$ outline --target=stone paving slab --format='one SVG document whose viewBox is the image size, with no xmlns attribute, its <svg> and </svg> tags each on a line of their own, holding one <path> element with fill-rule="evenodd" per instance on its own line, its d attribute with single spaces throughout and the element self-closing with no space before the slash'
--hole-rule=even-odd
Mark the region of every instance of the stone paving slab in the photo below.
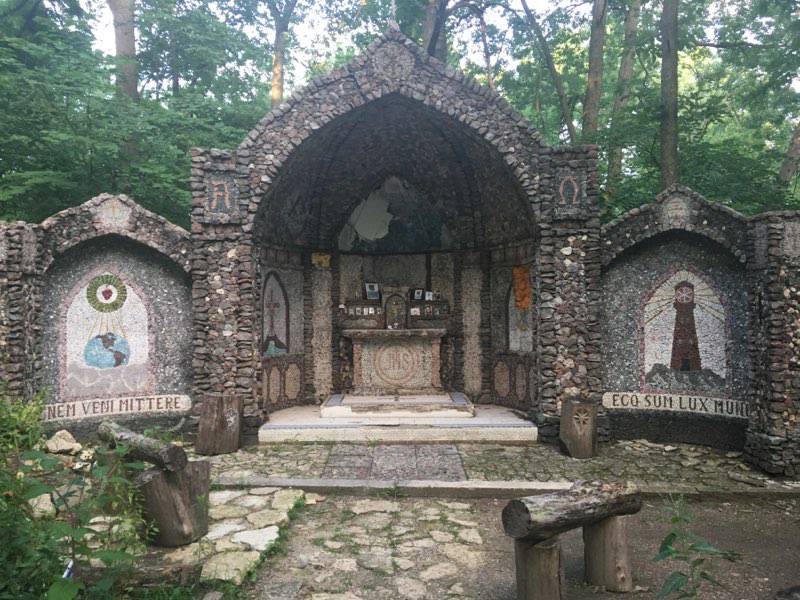
<svg viewBox="0 0 800 600">
<path fill-rule="evenodd" d="M 686 444 L 658 444 L 641 440 L 619 442 L 601 447 L 600 456 L 587 460 L 576 460 L 562 455 L 556 448 L 538 443 L 524 446 L 491 444 L 294 444 L 247 448 L 235 453 L 211 458 L 213 479 L 228 485 L 251 485 L 253 481 L 271 481 L 277 479 L 395 481 L 421 480 L 451 482 L 561 482 L 581 479 L 626 480 L 652 490 L 696 492 L 742 492 L 756 490 L 799 491 L 800 482 L 771 478 L 745 463 L 740 452 L 728 452 Z"/>
<path fill-rule="evenodd" d="M 416 600 L 462 598 L 481 600 L 511 600 L 515 597 L 514 542 L 503 534 L 500 517 L 505 501 L 406 498 L 387 495 L 378 499 L 330 495 L 326 501 L 306 509 L 291 525 L 285 554 L 274 557 L 259 570 L 256 582 L 242 586 L 247 597 L 262 600 Z M 774 597 L 775 591 L 795 584 L 800 562 L 800 523 L 798 519 L 800 500 L 781 501 L 752 504 L 700 503 L 688 506 L 695 516 L 691 529 L 716 546 L 740 552 L 744 558 L 738 563 L 715 562 L 713 574 L 737 592 L 713 589 L 702 594 L 703 600 L 760 600 Z M 671 571 L 680 567 L 669 561 L 655 562 L 653 558 L 671 526 L 662 501 L 647 501 L 642 512 L 628 519 L 635 589 L 630 598 L 653 598 Z M 609 600 L 621 597 L 584 584 L 583 549 L 580 529 L 562 535 L 568 599 L 579 600 Z"/>
</svg>

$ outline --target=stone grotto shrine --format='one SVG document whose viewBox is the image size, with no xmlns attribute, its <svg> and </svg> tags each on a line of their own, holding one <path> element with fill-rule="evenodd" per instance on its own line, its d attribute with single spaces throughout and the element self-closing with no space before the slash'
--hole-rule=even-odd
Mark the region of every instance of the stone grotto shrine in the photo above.
<svg viewBox="0 0 800 600">
<path fill-rule="evenodd" d="M 398 32 L 391 30 L 345 67 L 318 78 L 263 118 L 236 150 L 196 150 L 192 157 L 192 224 L 190 233 L 144 210 L 126 196 L 101 195 L 38 224 L 0 224 L 0 377 L 16 395 L 46 391 L 45 421 L 75 429 L 93 427 L 105 416 L 143 422 L 197 412 L 207 397 L 224 393 L 241 396 L 248 425 L 270 427 L 286 409 L 315 411 L 316 418 L 417 411 L 437 422 L 466 422 L 487 405 L 524 417 L 525 429 L 544 442 L 557 439 L 562 402 L 573 399 L 597 404 L 600 440 L 631 437 L 694 442 L 744 450 L 751 461 L 770 473 L 798 476 L 800 466 L 800 213 L 768 213 L 748 218 L 677 186 L 612 222 L 600 225 L 596 147 L 548 147 L 529 123 L 501 97 L 426 54 Z"/>
</svg>

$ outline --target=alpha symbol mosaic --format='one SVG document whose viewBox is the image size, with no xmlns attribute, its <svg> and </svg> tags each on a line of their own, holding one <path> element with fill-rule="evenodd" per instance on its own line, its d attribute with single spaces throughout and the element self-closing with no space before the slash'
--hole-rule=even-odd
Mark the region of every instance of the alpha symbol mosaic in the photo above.
<svg viewBox="0 0 800 600">
<path fill-rule="evenodd" d="M 66 374 L 63 385 L 63 395 L 65 399 L 94 398 L 136 393 L 145 393 L 149 391 L 150 378 L 149 361 L 149 327 L 147 309 L 141 297 L 117 274 L 108 272 L 93 277 L 75 294 L 66 314 L 64 354 L 63 360 Z"/>
<path fill-rule="evenodd" d="M 725 310 L 717 293 L 698 275 L 686 270 L 678 270 L 658 286 L 646 301 L 643 310 L 644 374 L 646 385 L 656 390 L 672 391 L 723 392 L 726 387 L 726 323 Z"/>
</svg>

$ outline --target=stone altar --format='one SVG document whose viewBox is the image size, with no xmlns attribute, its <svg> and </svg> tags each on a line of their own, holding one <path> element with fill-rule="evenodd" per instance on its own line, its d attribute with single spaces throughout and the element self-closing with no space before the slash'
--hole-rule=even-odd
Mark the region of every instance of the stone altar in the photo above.
<svg viewBox="0 0 800 600">
<path fill-rule="evenodd" d="M 403 394 L 432 393 L 442 390 L 440 371 L 441 361 L 440 357 L 441 339 L 446 333 L 445 329 L 432 329 L 401 329 L 397 330 L 377 329 L 350 329 L 342 331 L 345 337 L 352 339 L 353 345 L 353 394 Z"/>
</svg>

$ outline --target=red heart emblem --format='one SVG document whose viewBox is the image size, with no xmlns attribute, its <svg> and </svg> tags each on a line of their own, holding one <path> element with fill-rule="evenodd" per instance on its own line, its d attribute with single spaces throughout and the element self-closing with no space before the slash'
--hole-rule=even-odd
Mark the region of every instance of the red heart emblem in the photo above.
<svg viewBox="0 0 800 600">
<path fill-rule="evenodd" d="M 103 297 L 106 301 L 109 301 L 113 294 L 113 292 L 110 288 L 106 288 L 101 292 Z"/>
</svg>

